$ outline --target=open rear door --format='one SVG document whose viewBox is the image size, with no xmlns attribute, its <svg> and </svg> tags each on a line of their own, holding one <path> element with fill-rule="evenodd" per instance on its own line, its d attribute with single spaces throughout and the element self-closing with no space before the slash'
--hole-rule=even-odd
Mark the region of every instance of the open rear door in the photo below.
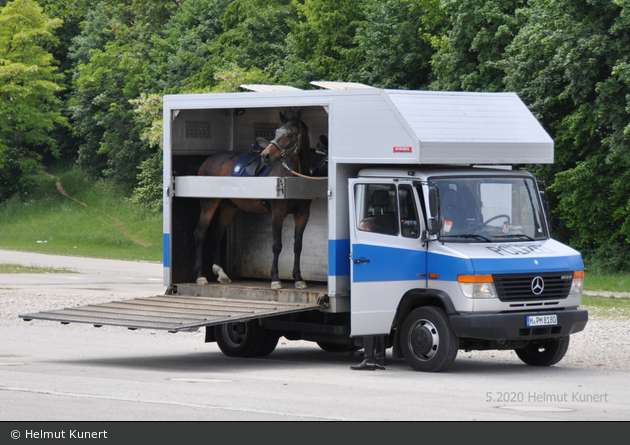
<svg viewBox="0 0 630 445">
<path fill-rule="evenodd" d="M 85 323 L 100 327 L 106 325 L 126 327 L 130 329 L 147 329 L 166 330 L 170 332 L 193 331 L 205 326 L 211 326 L 304 311 L 317 310 L 325 305 L 325 287 L 317 287 L 302 290 L 288 289 L 273 292 L 277 301 L 269 301 L 259 300 L 261 294 L 270 294 L 270 290 L 245 283 L 233 283 L 228 285 L 197 286 L 193 284 L 181 286 L 187 291 L 193 290 L 194 295 L 162 295 L 124 300 L 86 306 L 19 315 L 26 322 L 34 319 L 54 321 L 58 321 L 64 324 L 75 323 Z"/>
</svg>

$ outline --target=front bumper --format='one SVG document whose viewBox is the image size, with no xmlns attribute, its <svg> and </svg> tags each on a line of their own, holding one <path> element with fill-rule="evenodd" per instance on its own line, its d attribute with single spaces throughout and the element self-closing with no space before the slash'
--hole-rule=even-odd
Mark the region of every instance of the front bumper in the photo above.
<svg viewBox="0 0 630 445">
<path fill-rule="evenodd" d="M 588 320 L 588 311 L 584 309 L 577 309 L 573 310 L 560 310 L 552 313 L 557 315 L 558 323 L 553 326 L 527 327 L 525 317 L 533 315 L 547 315 L 551 312 L 533 312 L 491 314 L 451 315 L 450 319 L 452 327 L 459 338 L 467 338 L 491 340 L 524 340 L 542 338 L 564 337 L 583 330 Z"/>
</svg>

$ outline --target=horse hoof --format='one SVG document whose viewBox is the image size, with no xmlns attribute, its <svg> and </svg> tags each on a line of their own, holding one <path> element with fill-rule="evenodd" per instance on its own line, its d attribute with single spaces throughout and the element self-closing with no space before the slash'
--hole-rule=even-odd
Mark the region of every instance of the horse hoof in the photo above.
<svg viewBox="0 0 630 445">
<path fill-rule="evenodd" d="M 198 279 L 197 277 L 196 283 L 199 285 L 207 285 L 208 283 L 207 279 L 204 277 L 199 277 Z"/>
<path fill-rule="evenodd" d="M 215 274 L 218 275 L 217 281 L 222 284 L 231 283 L 231 280 L 220 266 L 216 265 L 213 265 L 212 269 Z"/>
<path fill-rule="evenodd" d="M 275 289 L 274 290 L 278 289 L 282 289 L 282 285 L 280 281 L 275 281 L 271 283 L 271 289 Z"/>
<path fill-rule="evenodd" d="M 296 281 L 295 284 L 295 288 L 298 289 L 303 289 L 307 288 L 307 286 L 305 282 L 303 281 Z"/>
</svg>

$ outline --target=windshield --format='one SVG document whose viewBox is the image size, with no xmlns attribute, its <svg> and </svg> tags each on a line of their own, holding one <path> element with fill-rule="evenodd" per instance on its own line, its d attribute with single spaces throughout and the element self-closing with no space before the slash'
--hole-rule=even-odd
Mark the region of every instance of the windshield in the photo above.
<svg viewBox="0 0 630 445">
<path fill-rule="evenodd" d="M 533 180 L 529 178 L 483 177 L 460 178 L 434 180 L 439 190 L 442 227 L 439 238 L 444 241 L 487 242 L 543 240 L 548 237 L 546 227 L 540 206 L 536 187 Z"/>
</svg>

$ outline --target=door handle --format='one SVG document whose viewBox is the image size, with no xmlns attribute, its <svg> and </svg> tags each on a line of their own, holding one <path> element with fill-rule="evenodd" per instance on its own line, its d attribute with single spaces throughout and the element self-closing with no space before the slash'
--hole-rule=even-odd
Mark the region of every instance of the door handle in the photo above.
<svg viewBox="0 0 630 445">
<path fill-rule="evenodd" d="M 371 260 L 364 258 L 360 258 L 362 259 L 358 259 L 354 260 L 355 265 L 356 264 L 365 263 L 369 263 L 370 261 Z"/>
</svg>

